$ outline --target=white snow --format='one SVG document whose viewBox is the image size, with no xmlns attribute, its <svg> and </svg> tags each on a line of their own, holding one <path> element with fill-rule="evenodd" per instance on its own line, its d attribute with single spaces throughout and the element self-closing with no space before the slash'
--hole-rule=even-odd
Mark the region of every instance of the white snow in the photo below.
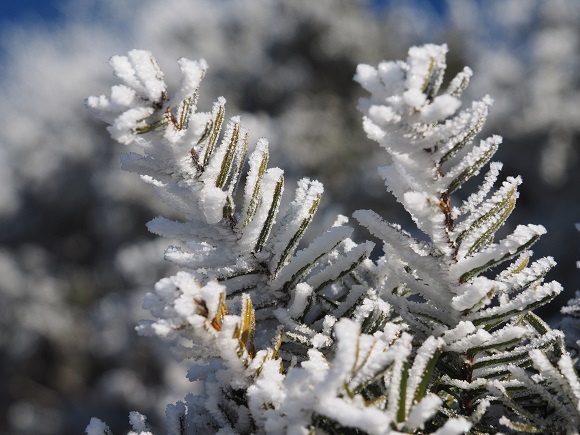
<svg viewBox="0 0 580 435">
<path fill-rule="evenodd" d="M 450 268 L 449 272 L 451 277 L 457 280 L 464 274 L 492 262 L 498 261 L 507 256 L 515 255 L 520 248 L 534 238 L 546 233 L 545 227 L 538 225 L 529 224 L 527 225 L 518 225 L 514 231 L 499 243 L 490 245 L 489 247 L 477 253 L 458 262 Z"/>
<path fill-rule="evenodd" d="M 439 409 L 443 402 L 437 395 L 430 393 L 425 396 L 421 401 L 414 405 L 408 418 L 406 426 L 410 428 L 414 428 L 423 429 L 425 422 L 435 414 Z"/>
<path fill-rule="evenodd" d="M 196 60 L 192 60 L 184 58 L 180 58 L 178 61 L 182 74 L 180 89 L 173 97 L 177 102 L 183 100 L 191 96 L 196 93 L 200 85 L 200 83 L 208 68 L 207 62 L 203 59 Z"/>
<path fill-rule="evenodd" d="M 455 113 L 461 104 L 460 100 L 452 96 L 443 94 L 443 95 L 438 96 L 428 105 L 421 109 L 421 114 L 420 118 L 421 122 L 428 123 L 444 120 Z"/>
<path fill-rule="evenodd" d="M 129 432 L 129 435 L 154 435 L 149 430 L 148 425 L 146 421 L 146 417 L 138 412 L 133 411 L 129 413 L 129 421 L 133 429 L 133 433 Z"/>
<path fill-rule="evenodd" d="M 296 318 L 301 315 L 304 311 L 306 307 L 308 302 L 308 298 L 312 293 L 313 290 L 311 286 L 306 283 L 298 283 L 293 293 L 293 295 L 289 310 L 291 317 Z"/>
<path fill-rule="evenodd" d="M 468 420 L 463 417 L 456 418 L 450 419 L 439 429 L 432 434 L 437 435 L 457 435 L 467 433 L 470 429 L 472 425 Z"/>
<path fill-rule="evenodd" d="M 130 50 L 127 56 L 113 56 L 110 60 L 110 64 L 113 68 L 116 75 L 120 78 L 130 87 L 136 90 L 142 97 L 151 101 L 157 101 L 161 99 L 162 94 L 166 88 L 164 81 L 163 75 L 151 53 L 144 50 Z"/>
<path fill-rule="evenodd" d="M 454 288 L 454 291 L 459 294 L 453 297 L 451 305 L 458 311 L 462 311 L 470 309 L 479 304 L 486 305 L 486 301 L 490 299 L 492 294 L 497 291 L 502 287 L 501 283 L 479 276 L 467 283 L 461 285 Z"/>
<path fill-rule="evenodd" d="M 110 429 L 104 422 L 97 418 L 92 417 L 88 425 L 85 430 L 86 435 L 105 435 L 110 433 Z"/>
</svg>

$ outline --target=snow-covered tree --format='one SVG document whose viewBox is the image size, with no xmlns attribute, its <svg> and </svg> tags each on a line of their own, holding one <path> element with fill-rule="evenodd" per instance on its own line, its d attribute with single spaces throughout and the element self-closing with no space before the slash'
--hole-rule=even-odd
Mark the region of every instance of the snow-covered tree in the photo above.
<svg viewBox="0 0 580 435">
<path fill-rule="evenodd" d="M 532 311 L 550 301 L 562 290 L 558 282 L 543 283 L 544 275 L 555 265 L 551 257 L 531 261 L 531 245 L 546 231 L 540 225 L 521 225 L 497 242 L 494 237 L 515 206 L 520 178 L 508 177 L 494 189 L 502 164 L 491 163 L 483 181 L 461 204 L 452 195 L 489 162 L 502 140 L 498 135 L 476 142 L 493 100 L 487 96 L 461 111 L 461 96 L 473 73 L 466 67 L 441 91 L 446 65 L 447 46 L 428 45 L 410 48 L 407 61 L 383 62 L 377 68 L 360 64 L 355 78 L 371 95 L 359 102 L 365 132 L 389 154 L 391 164 L 378 169 L 387 186 L 411 216 L 422 235 L 414 236 L 367 209 L 356 212 L 353 217 L 383 243 L 383 254 L 374 262 L 370 257 L 374 242 L 354 243 L 347 218 L 339 215 L 330 228 L 304 247 L 299 244 L 318 207 L 323 190 L 319 181 L 299 180 L 293 201 L 283 202 L 284 171 L 268 167 L 268 141 L 260 138 L 246 162 L 250 135 L 236 115 L 225 122 L 225 99 L 220 97 L 209 112 L 197 112 L 200 82 L 206 73 L 207 62 L 179 59 L 183 79 L 175 91 L 169 91 L 157 63 L 149 52 L 137 50 L 111 58 L 111 65 L 122 84 L 113 86 L 110 96 L 91 96 L 86 103 L 96 116 L 107 122 L 113 139 L 137 148 L 122 157 L 123 169 L 138 173 L 180 217 L 178 221 L 160 217 L 148 223 L 149 231 L 182 242 L 167 249 L 165 257 L 184 270 L 157 283 L 154 292 L 146 294 L 144 306 L 154 316 L 137 327 L 142 334 L 169 337 L 178 356 L 194 360 L 188 378 L 203 382 L 202 391 L 166 408 L 166 430 L 173 434 L 206 432 L 235 433 L 493 433 L 499 429 L 518 432 L 577 433 L 580 422 L 580 384 L 560 331 L 553 330 Z M 142 414 L 131 413 L 132 434 L 150 431 Z M 108 433 L 107 425 L 94 418 L 86 429 L 89 435 Z"/>
</svg>

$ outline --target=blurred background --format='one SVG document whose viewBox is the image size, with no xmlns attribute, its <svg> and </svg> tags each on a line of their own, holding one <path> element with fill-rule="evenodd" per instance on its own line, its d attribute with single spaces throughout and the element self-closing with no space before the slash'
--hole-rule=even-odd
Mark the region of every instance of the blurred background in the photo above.
<svg viewBox="0 0 580 435">
<path fill-rule="evenodd" d="M 167 403 L 181 399 L 188 391 L 184 364 L 176 362 L 159 341 L 137 336 L 133 328 L 142 317 L 141 299 L 157 280 L 173 272 L 162 260 L 167 241 L 148 235 L 144 223 L 160 214 L 170 214 L 135 175 L 121 172 L 118 161 L 124 147 L 111 141 L 103 124 L 90 117 L 82 102 L 89 95 L 107 93 L 114 82 L 107 60 L 134 47 L 153 51 L 170 85 L 178 80 L 177 57 L 205 58 L 211 66 L 202 86 L 199 110 L 210 110 L 212 101 L 224 94 L 229 115 L 239 114 L 252 132 L 252 144 L 261 136 L 269 137 L 272 148 L 271 166 L 280 165 L 286 172 L 290 192 L 295 179 L 306 176 L 321 180 L 327 189 L 312 232 L 323 231 L 338 212 L 349 216 L 355 209 L 370 208 L 412 230 L 409 219 L 387 193 L 376 172 L 376 165 L 387 162 L 377 146 L 364 137 L 356 104 L 363 93 L 352 79 L 357 64 L 404 58 L 410 45 L 429 42 L 449 44 L 449 76 L 468 64 L 476 72 L 467 98 L 480 98 L 488 92 L 496 100 L 484 134 L 499 133 L 505 140 L 495 159 L 504 162 L 503 176 L 521 174 L 524 180 L 518 205 L 508 223 L 542 223 L 549 232 L 534 247 L 537 256 L 553 255 L 559 266 L 547 277 L 561 282 L 566 290 L 542 316 L 557 326 L 559 310 L 580 286 L 575 264 L 580 243 L 573 223 L 580 222 L 580 81 L 580 0 L 389 0 L 247 0 L 41 0 L 4 3 L 0 12 L 0 434 L 80 434 L 94 415 L 108 423 L 115 433 L 127 433 L 129 410 L 145 413 L 157 428 Z M 360 230 L 358 240 L 369 236 Z"/>
</svg>

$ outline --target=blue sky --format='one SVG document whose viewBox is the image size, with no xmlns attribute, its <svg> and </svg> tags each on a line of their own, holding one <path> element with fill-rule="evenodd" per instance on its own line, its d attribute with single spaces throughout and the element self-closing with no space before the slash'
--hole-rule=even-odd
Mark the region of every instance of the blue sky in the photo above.
<svg viewBox="0 0 580 435">
<path fill-rule="evenodd" d="M 62 19 L 61 7 L 66 2 L 63 0 L 8 0 L 3 2 L 0 12 L 0 22 L 2 25 L 10 23 L 19 23 L 28 21 L 33 22 L 53 22 Z"/>
<path fill-rule="evenodd" d="M 0 11 L 0 24 L 30 22 L 42 22 L 49 23 L 57 21 L 63 18 L 62 7 L 67 1 L 65 0 L 5 0 Z M 428 4 L 432 5 L 438 12 L 444 13 L 444 0 L 423 0 Z M 376 6 L 387 5 L 393 0 L 371 0 Z"/>
<path fill-rule="evenodd" d="M 431 6 L 436 11 L 440 14 L 444 14 L 446 9 L 445 0 L 414 0 L 414 2 L 419 4 L 423 3 L 427 6 Z M 395 2 L 392 0 L 372 0 L 370 3 L 377 7 L 384 7 L 389 5 Z"/>
</svg>

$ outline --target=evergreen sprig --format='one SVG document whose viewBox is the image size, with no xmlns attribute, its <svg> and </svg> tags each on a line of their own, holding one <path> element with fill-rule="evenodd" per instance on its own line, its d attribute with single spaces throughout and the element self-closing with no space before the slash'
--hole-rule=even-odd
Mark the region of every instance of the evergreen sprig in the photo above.
<svg viewBox="0 0 580 435">
<path fill-rule="evenodd" d="M 153 186 L 160 198 L 183 217 L 179 222 L 159 216 L 147 224 L 150 232 L 182 242 L 167 249 L 166 258 L 185 269 L 175 276 L 159 282 L 154 291 L 146 296 L 144 306 L 157 320 L 142 322 L 138 329 L 143 334 L 164 336 L 176 341 L 175 346 L 183 357 L 197 358 L 197 365 L 212 364 L 216 371 L 203 378 L 207 385 L 213 384 L 222 399 L 210 401 L 208 387 L 201 406 L 213 415 L 191 427 L 216 427 L 225 424 L 242 432 L 254 427 L 257 416 L 250 413 L 252 400 L 246 391 L 252 383 L 258 382 L 268 360 L 279 371 L 306 358 L 309 349 L 323 349 L 329 357 L 333 352 L 333 326 L 341 317 L 351 318 L 368 332 L 380 330 L 389 317 L 389 308 L 365 283 L 372 265 L 368 258 L 375 244 L 368 242 L 358 245 L 349 238 L 353 228 L 344 225 L 348 220 L 340 216 L 333 227 L 306 246 L 299 248 L 299 244 L 319 205 L 323 191 L 321 183 L 307 179 L 300 180 L 293 200 L 283 213 L 280 208 L 284 187 L 283 170 L 268 167 L 268 141 L 261 138 L 247 160 L 248 133 L 237 116 L 225 121 L 225 98 L 218 98 L 210 112 L 197 112 L 198 90 L 208 65 L 203 61 L 178 60 L 182 75 L 181 85 L 173 95 L 169 94 L 160 69 L 150 53 L 135 49 L 125 56 L 114 56 L 109 63 L 124 84 L 113 86 L 110 96 L 88 97 L 87 105 L 95 115 L 109 123 L 111 136 L 123 144 L 140 147 L 140 152 L 133 151 L 121 157 L 123 169 L 136 173 Z M 221 361 L 229 371 L 228 381 L 213 379 L 224 371 L 210 361 Z M 236 410 L 240 405 L 246 409 L 246 416 Z M 236 194 L 242 184 L 243 194 Z"/>
<path fill-rule="evenodd" d="M 526 394 L 509 396 L 498 394 L 513 389 L 515 373 L 522 379 L 528 379 L 526 369 L 537 366 L 539 360 L 566 355 L 561 333 L 550 328 L 531 311 L 551 301 L 562 289 L 557 282 L 543 283 L 544 276 L 555 263 L 550 257 L 528 264 L 532 254 L 529 249 L 546 230 L 538 225 L 519 225 L 503 239 L 496 242 L 495 235 L 515 207 L 520 178 L 507 177 L 497 189 L 493 189 L 501 168 L 500 163 L 493 163 L 478 190 L 460 204 L 453 194 L 489 162 L 501 142 L 498 135 L 477 142 L 473 141 L 482 127 L 492 100 L 487 96 L 460 112 L 460 94 L 467 86 L 471 71 L 464 69 L 442 93 L 438 91 L 445 65 L 446 46 L 427 45 L 410 49 L 407 62 L 383 62 L 376 68 L 361 64 L 355 77 L 371 94 L 370 98 L 361 100 L 359 107 L 364 115 L 363 125 L 369 137 L 379 143 L 390 155 L 392 163 L 379 170 L 388 188 L 405 207 L 428 241 L 419 241 L 396 226 L 388 224 L 372 211 L 357 211 L 354 217 L 385 243 L 384 258 L 378 262 L 385 268 L 382 282 L 377 285 L 380 296 L 391 303 L 419 338 L 439 337 L 446 341 L 438 371 L 441 378 L 438 388 L 450 395 L 441 412 L 450 415 L 463 415 L 474 423 L 472 430 L 486 432 L 499 424 L 542 431 L 548 429 L 565 431 L 574 425 L 578 415 L 577 402 L 564 395 L 550 401 L 552 406 L 573 404 L 557 418 L 535 415 L 544 411 L 527 411 L 530 399 Z M 497 411 L 492 411 L 499 395 L 503 402 L 521 420 L 497 420 Z M 569 377 L 551 388 L 558 396 L 574 377 L 568 372 Z M 393 287 L 403 287 L 405 291 L 392 292 Z M 555 382 L 556 374 L 542 382 Z"/>
<path fill-rule="evenodd" d="M 184 270 L 159 282 L 143 303 L 155 319 L 139 324 L 140 333 L 169 337 L 183 357 L 194 359 L 189 379 L 203 381 L 203 391 L 166 408 L 167 433 L 279 433 L 428 434 L 492 433 L 498 429 L 515 432 L 576 433 L 580 415 L 580 384 L 561 332 L 550 328 L 532 310 L 551 301 L 561 290 L 559 283 L 542 281 L 555 262 L 549 257 L 530 262 L 530 247 L 546 230 L 538 225 L 520 225 L 499 242 L 495 237 L 516 205 L 520 177 L 508 177 L 495 188 L 502 164 L 492 162 L 478 189 L 461 202 L 455 197 L 463 185 L 487 165 L 502 141 L 498 135 L 476 142 L 493 100 L 487 96 L 462 110 L 460 98 L 473 72 L 466 67 L 442 91 L 447 46 L 426 45 L 409 49 L 408 60 L 359 66 L 355 78 L 371 95 L 360 102 L 365 132 L 389 154 L 392 163 L 378 170 L 390 191 L 402 203 L 423 235 L 420 239 L 369 210 L 357 211 L 353 217 L 383 243 L 383 254 L 375 261 L 369 260 L 374 242 L 354 243 L 346 218 L 340 215 L 333 226 L 306 246 L 301 241 L 320 203 L 323 187 L 317 180 L 299 180 L 293 201 L 281 212 L 284 180 L 283 170 L 269 167 L 268 140 L 260 138 L 253 150 L 240 117 L 225 118 L 225 99 L 220 97 L 209 112 L 197 112 L 199 86 L 207 68 L 205 61 L 178 60 L 183 76 L 176 93 L 168 92 L 162 73 L 149 52 L 137 50 L 111 58 L 111 65 L 123 84 L 112 87 L 111 96 L 89 97 L 86 105 L 107 124 L 113 139 L 140 149 L 122 157 L 123 169 L 138 173 L 181 218 L 178 222 L 160 216 L 147 224 L 150 231 L 182 243 L 168 248 L 165 256 Z M 135 434 L 150 433 L 144 417 L 134 412 L 129 418 Z M 109 433 L 105 424 L 94 418 L 87 429 L 89 435 Z"/>
</svg>

